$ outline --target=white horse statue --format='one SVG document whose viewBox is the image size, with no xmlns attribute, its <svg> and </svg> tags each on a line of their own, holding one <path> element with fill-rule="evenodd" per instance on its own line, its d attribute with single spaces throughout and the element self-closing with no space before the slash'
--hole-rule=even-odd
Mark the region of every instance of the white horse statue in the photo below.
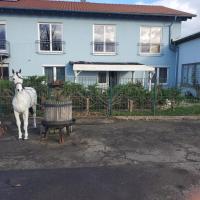
<svg viewBox="0 0 200 200">
<path fill-rule="evenodd" d="M 24 132 L 25 130 L 24 138 L 25 140 L 28 139 L 28 132 L 27 127 L 28 129 L 28 123 L 29 111 L 32 112 L 34 120 L 34 124 L 33 125 L 35 129 L 36 127 L 36 112 L 37 98 L 37 94 L 35 89 L 30 87 L 26 87 L 24 88 L 22 84 L 23 84 L 23 78 L 21 74 L 21 68 L 18 72 L 13 70 L 12 71 L 13 74 L 12 79 L 15 85 L 15 95 L 13 99 L 12 103 L 14 110 L 14 114 L 16 119 L 16 123 L 18 128 L 18 138 L 21 139 L 22 139 L 21 124 L 20 118 L 20 114 L 22 114 L 24 122 Z"/>
</svg>

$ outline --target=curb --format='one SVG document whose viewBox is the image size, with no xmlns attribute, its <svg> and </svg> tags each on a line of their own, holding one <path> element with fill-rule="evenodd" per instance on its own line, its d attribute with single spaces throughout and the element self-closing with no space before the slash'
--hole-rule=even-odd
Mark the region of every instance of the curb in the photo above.
<svg viewBox="0 0 200 200">
<path fill-rule="evenodd" d="M 114 119 L 123 120 L 131 120 L 135 121 L 140 120 L 148 121 L 155 120 L 165 121 L 176 120 L 200 120 L 200 116 L 113 116 Z"/>
</svg>

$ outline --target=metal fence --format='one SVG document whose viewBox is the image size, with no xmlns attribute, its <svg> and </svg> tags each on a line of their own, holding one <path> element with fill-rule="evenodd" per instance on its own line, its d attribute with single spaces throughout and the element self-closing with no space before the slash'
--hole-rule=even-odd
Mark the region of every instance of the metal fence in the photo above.
<svg viewBox="0 0 200 200">
<path fill-rule="evenodd" d="M 158 85 L 156 80 L 149 86 L 149 80 L 145 78 L 137 79 L 130 78 L 126 79 L 121 79 L 121 81 L 117 83 L 111 80 L 104 84 L 103 83 L 99 84 L 96 77 L 79 77 L 76 81 L 74 77 L 69 77 L 67 82 L 62 85 L 61 89 L 51 87 L 46 83 L 46 79 L 43 77 L 28 77 L 24 79 L 24 86 L 30 86 L 36 89 L 38 96 L 38 102 L 37 111 L 39 116 L 43 116 L 43 104 L 47 99 L 52 98 L 61 100 L 64 99 L 71 99 L 73 104 L 73 112 L 74 116 L 87 115 L 105 115 L 109 116 L 114 115 L 177 115 L 196 115 L 200 114 L 200 99 L 198 95 L 193 95 L 185 93 L 183 88 L 168 88 L 162 85 Z M 14 84 L 8 80 L 0 80 L 0 118 L 4 118 L 13 115 L 12 100 L 14 93 Z M 196 94 L 200 94 L 198 91 Z"/>
</svg>

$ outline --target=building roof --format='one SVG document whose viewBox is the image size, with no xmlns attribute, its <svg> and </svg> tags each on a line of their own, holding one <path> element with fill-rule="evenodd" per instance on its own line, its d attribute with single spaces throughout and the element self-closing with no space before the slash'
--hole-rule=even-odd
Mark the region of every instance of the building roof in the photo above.
<svg viewBox="0 0 200 200">
<path fill-rule="evenodd" d="M 176 45 L 178 45 L 189 41 L 193 41 L 192 40 L 200 38 L 200 32 L 196 32 L 198 33 L 195 33 L 191 35 L 181 38 L 177 40 L 175 40 L 172 42 Z"/>
<path fill-rule="evenodd" d="M 78 12 L 85 13 L 102 13 L 107 14 L 130 15 L 137 15 L 166 16 L 170 17 L 174 16 L 179 17 L 185 20 L 189 18 L 195 17 L 196 15 L 189 13 L 169 8 L 162 6 L 138 5 L 124 4 L 109 4 L 101 3 L 79 2 L 62 1 L 50 0 L 1 0 L 0 3 L 0 10 L 10 10 L 8 9 L 17 10 L 33 10 L 38 11 L 36 10 L 44 11 L 71 12 L 80 13 Z"/>
</svg>

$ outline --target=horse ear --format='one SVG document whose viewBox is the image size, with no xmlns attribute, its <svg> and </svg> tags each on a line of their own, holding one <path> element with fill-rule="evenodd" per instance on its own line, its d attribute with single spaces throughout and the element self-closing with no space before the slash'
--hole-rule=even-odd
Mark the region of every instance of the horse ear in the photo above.
<svg viewBox="0 0 200 200">
<path fill-rule="evenodd" d="M 21 69 L 20 68 L 19 73 L 21 73 Z"/>
<path fill-rule="evenodd" d="M 12 71 L 13 75 L 15 72 L 13 68 Z"/>
</svg>

